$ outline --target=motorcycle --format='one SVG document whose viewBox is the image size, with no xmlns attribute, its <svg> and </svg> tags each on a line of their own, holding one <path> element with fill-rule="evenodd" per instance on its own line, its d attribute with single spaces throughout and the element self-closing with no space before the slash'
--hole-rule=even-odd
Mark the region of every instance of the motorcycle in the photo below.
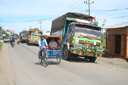
<svg viewBox="0 0 128 85">
<path fill-rule="evenodd" d="M 21 41 L 17 41 L 17 44 L 21 43 L 19 42 Z"/>
<path fill-rule="evenodd" d="M 12 42 L 12 47 L 14 47 L 15 43 L 16 42 Z"/>
</svg>

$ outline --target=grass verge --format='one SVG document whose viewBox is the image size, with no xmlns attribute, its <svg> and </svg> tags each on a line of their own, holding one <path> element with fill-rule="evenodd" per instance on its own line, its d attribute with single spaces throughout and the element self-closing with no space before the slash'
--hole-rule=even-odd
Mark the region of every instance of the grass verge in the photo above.
<svg viewBox="0 0 128 85">
<path fill-rule="evenodd" d="M 120 66 L 124 68 L 127 68 L 128 70 L 128 64 L 117 64 L 110 62 L 108 62 L 108 64 L 116 66 Z"/>
<path fill-rule="evenodd" d="M 0 42 L 0 51 L 2 47 L 2 42 Z"/>
</svg>

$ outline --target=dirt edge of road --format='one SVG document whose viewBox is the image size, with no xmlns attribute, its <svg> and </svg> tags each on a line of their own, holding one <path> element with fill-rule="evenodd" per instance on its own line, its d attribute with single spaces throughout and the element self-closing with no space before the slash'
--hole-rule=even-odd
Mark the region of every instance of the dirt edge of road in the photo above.
<svg viewBox="0 0 128 85">
<path fill-rule="evenodd" d="M 14 82 L 14 76 L 12 70 L 12 66 L 10 61 L 9 50 L 8 44 L 3 44 L 0 55 L 0 85 L 15 85 Z"/>
</svg>

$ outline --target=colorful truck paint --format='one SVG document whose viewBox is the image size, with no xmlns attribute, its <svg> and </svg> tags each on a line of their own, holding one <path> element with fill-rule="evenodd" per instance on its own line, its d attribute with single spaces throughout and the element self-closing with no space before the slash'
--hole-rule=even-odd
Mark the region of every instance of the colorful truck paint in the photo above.
<svg viewBox="0 0 128 85">
<path fill-rule="evenodd" d="M 28 46 L 30 44 L 37 44 L 38 45 L 39 44 L 38 40 L 39 41 L 41 34 L 42 36 L 42 31 L 41 31 L 37 28 L 33 29 L 30 29 L 29 32 L 27 42 Z"/>
<path fill-rule="evenodd" d="M 96 32 L 100 34 L 93 34 L 91 32 L 89 33 L 76 32 L 75 33 L 73 37 L 71 48 L 70 52 L 74 54 L 76 54 L 80 56 L 85 56 L 98 57 L 102 57 L 103 51 L 104 49 L 101 47 L 100 46 L 101 43 L 100 30 L 101 29 L 97 30 L 98 31 Z M 90 28 L 90 29 L 90 31 L 96 31 L 96 30 Z M 86 29 L 85 31 L 88 32 L 86 30 L 88 30 L 89 28 L 83 28 L 81 29 Z M 71 24 L 73 24 L 72 22 Z M 76 28 L 77 30 L 77 27 Z"/>
<path fill-rule="evenodd" d="M 35 44 L 39 44 L 39 42 L 38 42 L 40 38 L 41 34 L 37 33 L 32 33 L 31 40 L 30 38 L 30 43 Z"/>
</svg>

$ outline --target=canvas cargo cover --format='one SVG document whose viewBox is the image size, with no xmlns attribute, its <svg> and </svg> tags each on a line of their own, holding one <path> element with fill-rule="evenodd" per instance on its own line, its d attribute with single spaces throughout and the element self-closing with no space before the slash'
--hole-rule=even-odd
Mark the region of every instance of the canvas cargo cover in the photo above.
<svg viewBox="0 0 128 85">
<path fill-rule="evenodd" d="M 69 12 L 65 14 L 56 19 L 55 18 L 52 22 L 51 32 L 53 30 L 61 29 L 59 28 L 64 28 L 65 20 L 65 18 L 69 17 L 70 18 L 74 18 L 86 20 L 92 21 L 92 20 L 94 17 L 87 15 L 79 13 L 78 13 Z"/>
<path fill-rule="evenodd" d="M 23 30 L 20 34 L 21 37 L 26 37 L 27 39 L 27 36 L 29 32 L 29 31 L 24 30 L 24 32 Z"/>
</svg>

